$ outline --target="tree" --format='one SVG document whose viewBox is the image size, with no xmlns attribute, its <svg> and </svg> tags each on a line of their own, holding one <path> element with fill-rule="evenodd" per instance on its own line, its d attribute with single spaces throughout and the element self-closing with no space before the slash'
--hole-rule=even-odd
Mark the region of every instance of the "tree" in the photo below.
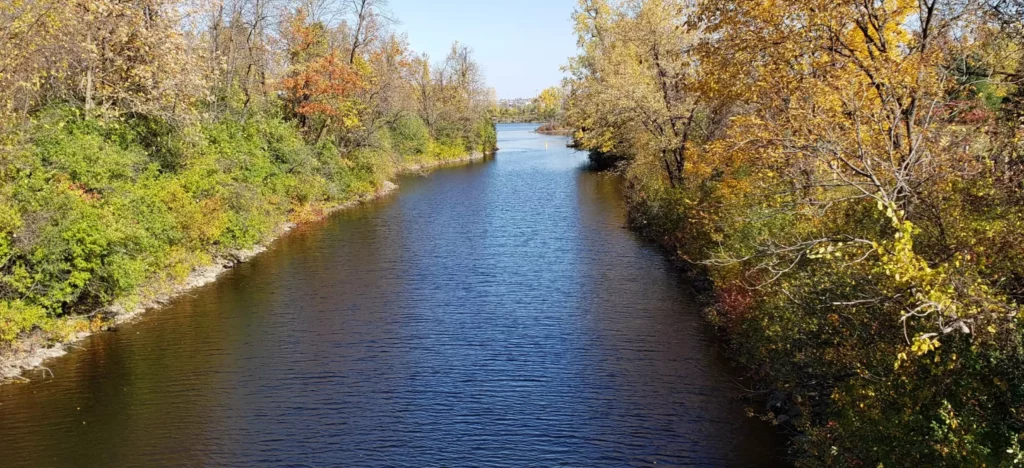
<svg viewBox="0 0 1024 468">
<path fill-rule="evenodd" d="M 470 128 L 488 111 L 488 90 L 484 84 L 483 76 L 480 66 L 472 57 L 472 50 L 456 42 L 452 46 L 445 60 L 435 66 L 430 65 L 429 57 L 423 56 L 413 62 L 413 77 L 417 102 L 421 117 L 435 137 L 445 139 L 457 139 L 466 137 L 464 130 Z"/>
<path fill-rule="evenodd" d="M 360 99 L 364 104 L 361 113 L 361 118 L 365 131 L 362 136 L 363 143 L 383 128 L 394 124 L 404 115 L 414 110 L 414 76 L 414 61 L 405 38 L 397 35 L 390 35 L 371 50 L 367 58 L 367 70 L 363 78 L 365 84 L 361 90 Z"/>
<path fill-rule="evenodd" d="M 4 37 L 13 53 L 7 56 L 2 66 L 5 71 L 1 79 L 7 81 L 4 91 L 12 93 L 7 101 L 25 110 L 53 101 L 72 100 L 82 104 L 88 114 L 96 109 L 144 113 L 176 118 L 188 117 L 182 112 L 203 96 L 205 79 L 179 27 L 185 12 L 173 0 L 149 0 L 134 2 L 111 0 L 79 0 L 63 2 L 45 0 L 38 2 L 13 2 L 0 12 Z"/>
<path fill-rule="evenodd" d="M 349 63 L 353 64 L 361 49 L 384 37 L 384 32 L 389 24 L 393 22 L 384 10 L 387 6 L 387 0 L 348 0 L 350 8 L 355 16 L 354 21 L 355 25 L 352 33 L 349 57 Z"/>
<path fill-rule="evenodd" d="M 290 112 L 304 129 L 318 142 L 330 130 L 348 130 L 359 126 L 358 113 L 359 103 L 354 99 L 357 91 L 364 87 L 359 71 L 343 60 L 339 51 L 330 47 L 327 38 L 325 25 L 318 22 L 309 22 L 305 10 L 299 9 L 288 22 L 289 54 L 291 69 L 282 82 Z"/>
<path fill-rule="evenodd" d="M 656 154 L 670 184 L 677 187 L 683 183 L 688 154 L 695 141 L 706 137 L 699 126 L 702 120 L 714 121 L 723 110 L 705 101 L 698 88 L 701 84 L 694 50 L 700 36 L 685 21 L 693 11 L 692 2 L 679 0 L 629 1 L 614 9 L 601 0 L 583 0 L 577 17 L 577 33 L 585 54 L 570 63 L 570 100 L 583 101 L 587 104 L 571 106 L 569 116 L 581 130 L 577 135 L 583 145 L 604 152 L 616 152 L 643 157 Z M 631 138 L 616 138 L 615 134 L 628 134 Z"/>
<path fill-rule="evenodd" d="M 537 111 L 541 119 L 552 120 L 562 111 L 564 102 L 564 93 L 561 87 L 551 87 L 544 90 L 535 98 L 534 103 L 537 108 Z"/>
</svg>

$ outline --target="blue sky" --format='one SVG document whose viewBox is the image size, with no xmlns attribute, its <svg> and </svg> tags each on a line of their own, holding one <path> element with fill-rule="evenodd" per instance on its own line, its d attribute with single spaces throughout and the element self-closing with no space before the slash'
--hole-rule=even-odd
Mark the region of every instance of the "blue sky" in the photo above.
<svg viewBox="0 0 1024 468">
<path fill-rule="evenodd" d="M 428 53 L 433 60 L 443 59 L 453 41 L 457 40 L 471 47 L 477 60 L 482 64 L 490 86 L 496 88 L 499 98 L 534 97 L 541 89 L 560 84 L 563 74 L 559 69 L 576 50 L 575 37 L 572 30 L 571 14 L 576 4 L 576 0 L 390 0 L 389 8 L 401 23 L 396 27 L 398 31 L 407 33 L 413 50 Z"/>
</svg>

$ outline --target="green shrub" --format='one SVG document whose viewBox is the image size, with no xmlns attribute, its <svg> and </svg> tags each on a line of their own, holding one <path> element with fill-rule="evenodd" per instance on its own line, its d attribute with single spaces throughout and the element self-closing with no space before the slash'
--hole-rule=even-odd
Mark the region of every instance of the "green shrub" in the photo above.
<svg viewBox="0 0 1024 468">
<path fill-rule="evenodd" d="M 474 138 L 470 140 L 469 151 L 477 151 L 485 153 L 491 153 L 497 149 L 497 132 L 494 123 L 489 119 L 482 119 L 477 121 L 474 131 Z"/>
<path fill-rule="evenodd" d="M 413 157 L 425 154 L 428 150 L 431 138 L 429 133 L 429 129 L 422 119 L 416 116 L 405 115 L 398 119 L 394 125 L 390 128 L 390 140 L 392 148 L 398 155 L 404 157 L 411 156 Z"/>
<path fill-rule="evenodd" d="M 68 125 L 62 129 L 43 131 L 36 135 L 34 143 L 37 156 L 43 168 L 59 176 L 66 175 L 69 183 L 79 190 L 99 192 L 112 190 L 114 184 L 133 180 L 136 175 L 144 169 L 149 162 L 144 151 L 138 147 L 125 148 L 108 140 L 98 133 Z"/>
<path fill-rule="evenodd" d="M 26 304 L 22 301 L 18 300 L 13 301 L 3 300 L 0 303 L 0 342 L 8 342 L 13 340 L 18 337 L 21 333 L 29 331 L 33 328 L 46 320 L 46 314 L 43 308 L 36 306 Z"/>
</svg>

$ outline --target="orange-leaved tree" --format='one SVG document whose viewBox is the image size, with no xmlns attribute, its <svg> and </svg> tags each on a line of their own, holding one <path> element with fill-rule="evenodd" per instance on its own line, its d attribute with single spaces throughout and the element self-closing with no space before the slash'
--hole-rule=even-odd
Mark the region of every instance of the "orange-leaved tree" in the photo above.
<svg viewBox="0 0 1024 468">
<path fill-rule="evenodd" d="M 328 132 L 335 131 L 335 136 L 360 125 L 359 116 L 360 103 L 356 94 L 365 86 L 358 59 L 353 65 L 344 58 L 342 52 L 331 44 L 326 25 L 317 21 L 310 21 L 305 10 L 300 8 L 287 21 L 285 35 L 288 42 L 289 72 L 281 81 L 288 113 L 294 117 L 308 137 L 319 142 Z"/>
</svg>

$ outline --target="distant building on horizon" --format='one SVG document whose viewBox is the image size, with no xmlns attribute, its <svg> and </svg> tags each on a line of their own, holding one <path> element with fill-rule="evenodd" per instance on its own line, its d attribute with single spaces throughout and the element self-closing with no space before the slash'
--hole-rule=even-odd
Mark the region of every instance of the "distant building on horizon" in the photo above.
<svg viewBox="0 0 1024 468">
<path fill-rule="evenodd" d="M 524 111 L 534 104 L 534 98 L 516 98 L 514 99 L 498 99 L 498 108 L 503 110 L 512 109 L 520 111 Z"/>
</svg>

